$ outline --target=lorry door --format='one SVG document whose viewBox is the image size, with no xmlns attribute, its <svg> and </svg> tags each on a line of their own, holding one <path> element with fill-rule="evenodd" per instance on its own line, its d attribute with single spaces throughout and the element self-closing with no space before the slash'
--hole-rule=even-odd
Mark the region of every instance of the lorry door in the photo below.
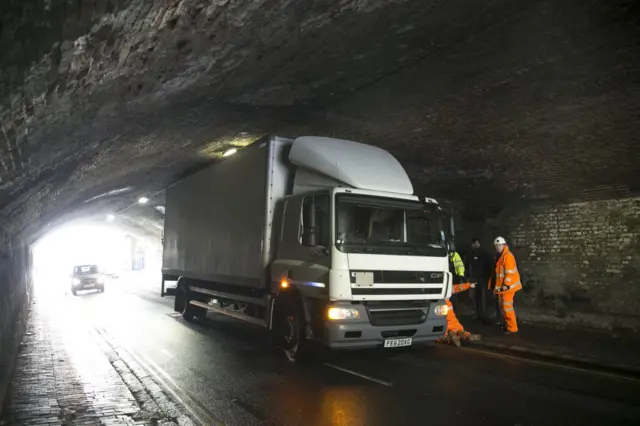
<svg viewBox="0 0 640 426">
<path fill-rule="evenodd" d="M 277 255 L 271 267 L 272 282 L 279 285 L 280 281 L 285 278 L 304 296 L 316 298 L 326 298 L 328 291 L 328 284 L 330 266 L 331 222 L 331 204 L 329 195 L 326 191 L 289 198 L 286 202 L 278 246 Z"/>
</svg>

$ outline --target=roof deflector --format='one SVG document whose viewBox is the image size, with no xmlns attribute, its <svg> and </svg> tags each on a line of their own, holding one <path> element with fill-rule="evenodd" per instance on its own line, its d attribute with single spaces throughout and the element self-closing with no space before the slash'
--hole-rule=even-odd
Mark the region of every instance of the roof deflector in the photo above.
<svg viewBox="0 0 640 426">
<path fill-rule="evenodd" d="M 404 169 L 395 157 L 385 150 L 373 146 L 351 141 L 323 137 L 305 136 L 294 140 L 289 156 L 291 163 L 299 167 L 328 177 L 353 188 L 413 195 L 413 186 Z"/>
</svg>

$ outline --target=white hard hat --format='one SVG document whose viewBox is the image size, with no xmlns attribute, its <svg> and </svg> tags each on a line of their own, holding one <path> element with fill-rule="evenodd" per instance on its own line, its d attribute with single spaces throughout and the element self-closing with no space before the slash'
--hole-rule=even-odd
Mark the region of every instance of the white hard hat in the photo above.
<svg viewBox="0 0 640 426">
<path fill-rule="evenodd" d="M 494 245 L 502 244 L 506 245 L 506 242 L 504 238 L 502 237 L 497 237 L 494 241 Z"/>
</svg>

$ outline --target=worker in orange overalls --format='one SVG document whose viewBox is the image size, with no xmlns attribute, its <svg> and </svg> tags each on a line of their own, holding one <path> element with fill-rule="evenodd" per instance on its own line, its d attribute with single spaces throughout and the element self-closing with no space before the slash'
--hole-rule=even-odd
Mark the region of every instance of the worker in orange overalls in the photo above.
<svg viewBox="0 0 640 426">
<path fill-rule="evenodd" d="M 494 245 L 499 256 L 495 266 L 495 275 L 489 283 L 489 289 L 493 288 L 494 293 L 498 296 L 498 302 L 500 310 L 504 320 L 504 324 L 503 329 L 506 335 L 518 332 L 516 316 L 514 309 L 514 297 L 516 292 L 522 289 L 522 285 L 515 258 L 509 249 L 504 238 L 498 236 L 494 241 Z"/>
<path fill-rule="evenodd" d="M 453 305 L 449 299 L 444 300 L 448 306 L 447 317 L 447 328 L 443 337 L 437 340 L 437 342 L 451 344 L 460 347 L 462 341 L 468 342 L 473 341 L 480 340 L 480 335 L 478 335 L 467 332 L 457 318 L 455 314 Z M 466 280 L 464 276 L 464 267 L 461 260 L 458 265 L 455 262 L 456 257 L 460 259 L 458 254 L 453 251 L 454 255 L 449 257 L 449 268 L 453 278 L 453 283 L 452 294 L 456 294 L 467 290 L 471 288 L 475 288 L 476 282 Z"/>
</svg>

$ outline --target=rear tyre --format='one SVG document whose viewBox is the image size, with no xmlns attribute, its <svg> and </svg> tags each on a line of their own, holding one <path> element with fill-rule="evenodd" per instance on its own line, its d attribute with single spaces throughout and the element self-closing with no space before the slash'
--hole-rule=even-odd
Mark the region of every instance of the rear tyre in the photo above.
<svg viewBox="0 0 640 426">
<path fill-rule="evenodd" d="M 101 285 L 98 289 L 100 293 L 104 293 L 105 289 L 105 286 L 103 285 Z"/>
<path fill-rule="evenodd" d="M 181 312 L 182 316 L 186 321 L 191 322 L 196 318 L 202 319 L 206 317 L 207 309 L 195 306 L 189 303 L 190 300 L 198 300 L 197 295 L 189 291 L 188 286 L 184 283 L 184 279 L 180 279 L 176 292 L 176 296 L 174 310 Z"/>
<path fill-rule="evenodd" d="M 193 321 L 195 314 L 192 309 L 189 308 L 193 305 L 189 305 L 189 292 L 185 285 L 180 285 L 176 291 L 175 310 L 181 313 L 184 320 L 191 322 Z"/>
<path fill-rule="evenodd" d="M 71 290 L 71 291 L 73 295 L 73 296 L 77 296 L 77 291 L 74 289 Z"/>
</svg>

